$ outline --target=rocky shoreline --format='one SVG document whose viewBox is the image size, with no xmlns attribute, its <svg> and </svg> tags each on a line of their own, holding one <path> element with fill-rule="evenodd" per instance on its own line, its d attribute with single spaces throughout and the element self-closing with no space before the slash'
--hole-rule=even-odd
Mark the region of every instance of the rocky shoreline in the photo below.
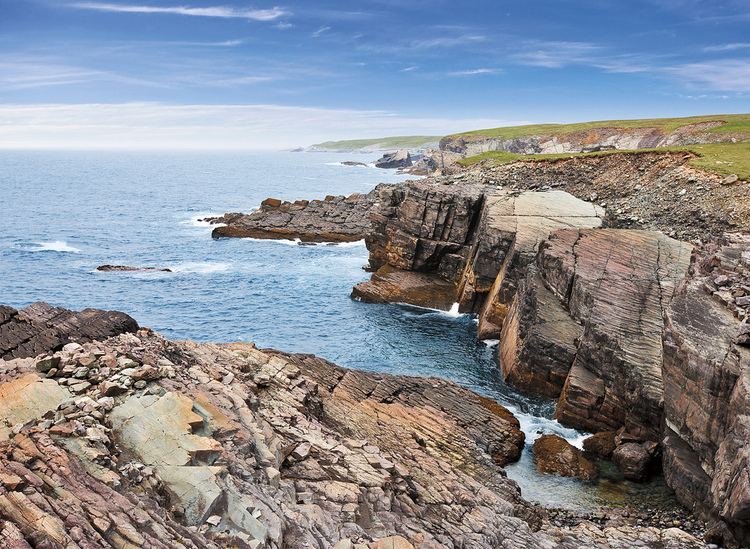
<svg viewBox="0 0 750 549">
<path fill-rule="evenodd" d="M 750 282 L 750 212 L 746 198 L 749 183 L 701 172 L 688 166 L 689 153 L 650 152 L 569 159 L 551 162 L 518 162 L 499 167 L 481 166 L 398 185 L 379 186 L 361 215 L 369 221 L 365 234 L 373 277 L 353 289 L 352 296 L 360 301 L 406 303 L 447 310 L 452 307 L 478 315 L 478 338 L 500 339 L 499 364 L 507 381 L 526 391 L 557 399 L 556 418 L 565 425 L 597 433 L 587 443 L 587 449 L 615 463 L 626 477 L 639 482 L 660 469 L 683 505 L 707 524 L 706 540 L 733 548 L 749 543 L 750 483 L 746 475 L 748 383 Z M 570 466 L 569 449 L 562 444 L 553 458 Z"/>
</svg>

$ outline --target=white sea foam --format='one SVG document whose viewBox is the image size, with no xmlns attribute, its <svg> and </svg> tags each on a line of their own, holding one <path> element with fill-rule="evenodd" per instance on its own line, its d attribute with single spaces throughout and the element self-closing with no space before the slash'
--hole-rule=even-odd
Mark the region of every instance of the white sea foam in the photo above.
<svg viewBox="0 0 750 549">
<path fill-rule="evenodd" d="M 275 243 L 281 244 L 285 245 L 296 246 L 301 244 L 301 241 L 298 237 L 292 240 L 286 239 L 274 239 L 252 238 L 243 238 L 241 239 L 254 242 Z"/>
<path fill-rule="evenodd" d="M 34 242 L 38 246 L 35 248 L 31 248 L 30 251 L 37 252 L 42 252 L 47 251 L 67 253 L 81 253 L 81 250 L 68 244 L 64 241 L 58 241 L 40 242 Z"/>
<path fill-rule="evenodd" d="M 589 436 L 589 434 L 570 428 L 564 426 L 555 420 L 532 415 L 521 411 L 512 406 L 505 405 L 514 415 L 519 421 L 521 430 L 526 434 L 526 444 L 532 444 L 536 439 L 545 434 L 555 434 L 560 436 L 579 449 L 583 449 L 583 440 Z"/>
<path fill-rule="evenodd" d="M 395 304 L 405 307 L 419 309 L 427 311 L 452 318 L 459 318 L 464 316 L 468 313 L 458 313 L 458 303 L 453 304 L 450 310 L 445 310 L 415 305 L 403 302 L 396 302 Z"/>
<path fill-rule="evenodd" d="M 486 340 L 481 340 L 482 343 L 488 347 L 491 348 L 498 346 L 500 341 L 497 339 L 484 339 Z"/>
<path fill-rule="evenodd" d="M 355 247 L 361 247 L 365 246 L 365 240 L 361 238 L 361 240 L 349 242 L 332 242 L 320 243 L 324 245 L 342 248 Z"/>
<path fill-rule="evenodd" d="M 184 262 L 169 266 L 169 267 L 173 272 L 182 273 L 210 274 L 229 271 L 231 268 L 231 264 L 227 263 L 213 262 Z"/>
<path fill-rule="evenodd" d="M 180 224 L 189 225 L 193 227 L 202 228 L 212 228 L 222 226 L 226 225 L 222 223 L 215 223 L 213 224 L 205 220 L 206 218 L 213 217 L 219 217 L 224 214 L 219 213 L 209 212 L 204 212 L 193 216 L 189 219 L 181 221 Z"/>
</svg>

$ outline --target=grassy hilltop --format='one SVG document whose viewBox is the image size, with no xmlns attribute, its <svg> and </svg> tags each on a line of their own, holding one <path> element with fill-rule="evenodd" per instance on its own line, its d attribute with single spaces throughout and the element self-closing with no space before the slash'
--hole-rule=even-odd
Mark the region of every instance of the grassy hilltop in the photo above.
<svg viewBox="0 0 750 549">
<path fill-rule="evenodd" d="M 362 139 L 335 141 L 329 141 L 313 145 L 312 147 L 322 149 L 347 151 L 367 148 L 384 149 L 418 148 L 430 143 L 435 143 L 442 137 L 438 136 L 394 136 L 390 137 L 367 139 Z"/>
</svg>

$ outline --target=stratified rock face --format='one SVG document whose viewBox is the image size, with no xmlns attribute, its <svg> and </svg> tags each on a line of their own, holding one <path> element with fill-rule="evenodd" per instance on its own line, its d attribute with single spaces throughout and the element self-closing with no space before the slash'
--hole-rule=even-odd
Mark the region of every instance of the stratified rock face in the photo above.
<svg viewBox="0 0 750 549">
<path fill-rule="evenodd" d="M 39 302 L 20 310 L 0 305 L 0 358 L 8 360 L 14 358 L 32 357 L 48 351 L 60 349 L 64 345 L 71 342 L 84 342 L 102 339 L 122 333 L 136 331 L 138 327 L 136 321 L 124 313 L 91 309 L 86 309 L 79 312 L 53 307 L 43 302 Z"/>
<path fill-rule="evenodd" d="M 538 271 L 531 269 L 513 308 L 513 315 L 507 324 L 501 343 L 502 368 L 511 380 L 519 380 L 524 388 L 550 396 L 560 391 L 555 417 L 565 424 L 592 431 L 615 430 L 624 426 L 628 432 L 645 440 L 659 440 L 661 432 L 662 404 L 662 380 L 661 376 L 663 311 L 669 303 L 675 286 L 686 273 L 691 247 L 656 232 L 608 229 L 556 231 L 541 247 L 537 261 Z"/>
<path fill-rule="evenodd" d="M 353 194 L 347 197 L 341 196 L 328 196 L 323 200 L 301 200 L 290 202 L 270 198 L 265 200 L 259 209 L 249 214 L 229 213 L 219 217 L 206 219 L 213 224 L 223 224 L 212 231 L 213 238 L 229 237 L 271 239 L 298 239 L 303 242 L 345 242 L 362 240 L 370 230 L 370 213 L 375 204 L 378 190 L 374 190 L 367 195 Z"/>
<path fill-rule="evenodd" d="M 373 274 L 370 280 L 358 284 L 352 289 L 352 298 L 372 303 L 402 303 L 445 310 L 449 309 L 456 300 L 457 289 L 455 285 L 433 274 L 399 270 L 385 264 Z"/>
<path fill-rule="evenodd" d="M 743 334 L 747 332 L 747 320 L 741 324 L 738 317 L 747 319 L 747 309 L 741 306 L 743 294 L 750 293 L 750 236 L 731 235 L 721 247 L 709 247 L 696 257 L 691 269 L 693 276 L 680 288 L 666 312 L 664 343 L 664 409 L 667 429 L 664 441 L 664 468 L 667 481 L 682 502 L 722 521 L 740 543 L 750 544 L 750 381 L 750 349 Z"/>
<path fill-rule="evenodd" d="M 573 446 L 563 438 L 556 435 L 543 435 L 534 441 L 533 449 L 535 462 L 539 470 L 544 473 L 550 473 L 568 477 L 577 477 L 583 480 L 594 480 L 598 474 L 598 470 L 595 464 L 585 457 L 581 451 Z"/>
<path fill-rule="evenodd" d="M 424 180 L 382 190 L 378 207 L 373 215 L 373 232 L 366 240 L 370 254 L 370 264 L 375 270 L 387 265 L 393 270 L 417 272 L 453 284 L 454 291 L 441 287 L 433 304 L 408 300 L 410 291 L 399 292 L 393 286 L 398 283 L 390 275 L 387 288 L 377 289 L 386 272 L 379 272 L 370 282 L 355 290 L 355 295 L 365 300 L 384 301 L 383 296 L 395 296 L 387 301 L 398 301 L 443 308 L 443 296 L 453 293 L 452 301 L 458 302 L 462 311 L 481 312 L 479 330 L 480 338 L 495 338 L 499 336 L 502 320 L 515 290 L 516 281 L 523 267 L 533 260 L 538 244 L 554 230 L 564 227 L 595 227 L 600 225 L 604 212 L 599 208 L 562 192 L 532 193 L 515 193 L 505 191 L 493 185 L 445 184 L 436 180 Z"/>
</svg>

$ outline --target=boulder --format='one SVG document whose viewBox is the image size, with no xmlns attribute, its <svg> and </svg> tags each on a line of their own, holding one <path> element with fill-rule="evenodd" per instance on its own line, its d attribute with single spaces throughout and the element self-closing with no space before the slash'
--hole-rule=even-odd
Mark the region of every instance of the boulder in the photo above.
<svg viewBox="0 0 750 549">
<path fill-rule="evenodd" d="M 615 440 L 616 432 L 612 431 L 603 431 L 594 434 L 584 439 L 583 444 L 584 450 L 589 454 L 606 459 L 610 459 L 614 451 L 617 446 Z"/>
<path fill-rule="evenodd" d="M 612 454 L 612 460 L 618 467 L 626 479 L 633 481 L 640 482 L 647 480 L 655 471 L 655 461 L 658 445 L 654 442 L 647 442 L 641 443 L 629 442 L 620 445 L 616 447 Z"/>
<path fill-rule="evenodd" d="M 534 441 L 533 448 L 534 458 L 537 468 L 544 473 L 551 473 L 568 477 L 575 477 L 585 480 L 594 480 L 598 474 L 598 470 L 595 464 L 585 457 L 583 453 L 561 437 L 557 435 L 543 435 Z"/>
</svg>

